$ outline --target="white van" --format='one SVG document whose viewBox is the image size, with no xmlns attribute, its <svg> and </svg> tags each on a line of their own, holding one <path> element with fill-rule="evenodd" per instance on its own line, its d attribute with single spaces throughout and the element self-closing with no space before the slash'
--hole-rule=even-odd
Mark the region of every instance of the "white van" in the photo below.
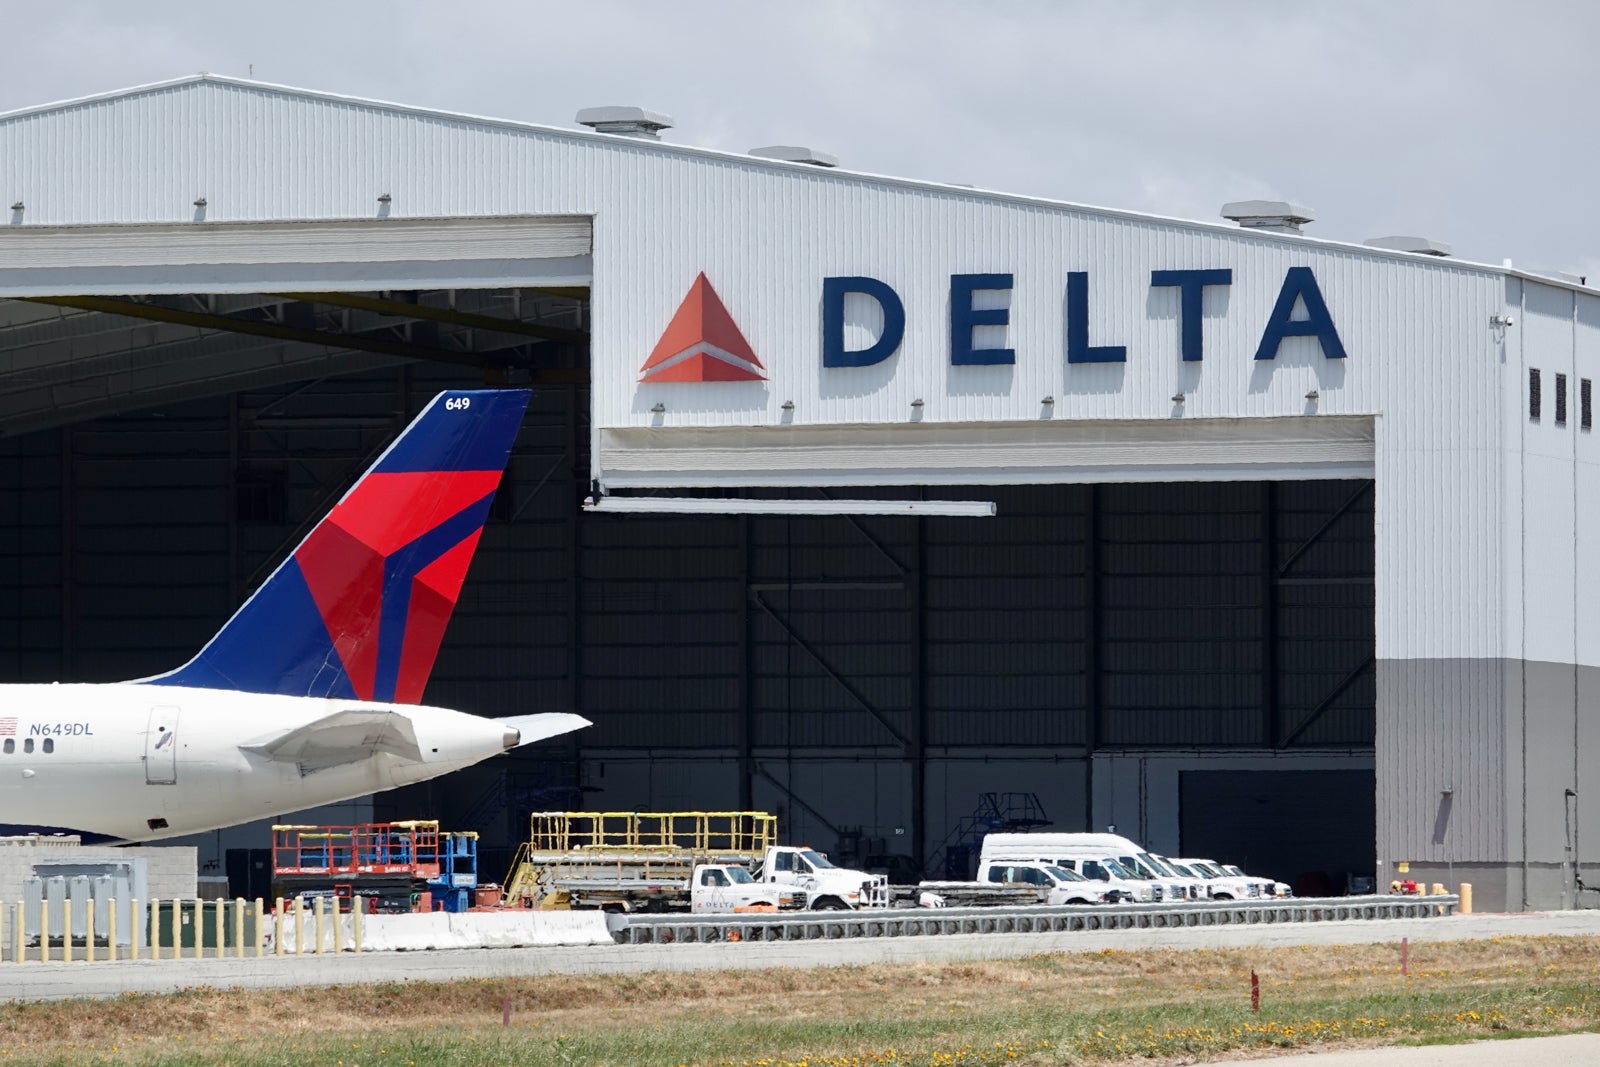
<svg viewBox="0 0 1600 1067">
<path fill-rule="evenodd" d="M 1070 857 L 1100 860 L 1109 857 L 1135 877 L 1149 880 L 1162 886 L 1161 900 L 1176 902 L 1208 899 L 1207 885 L 1201 880 L 1181 875 L 1132 841 L 1114 834 L 1041 832 L 1037 833 L 992 833 L 984 838 L 980 855 L 980 864 L 992 856 L 1033 856 L 1066 865 L 1063 861 Z"/>
</svg>

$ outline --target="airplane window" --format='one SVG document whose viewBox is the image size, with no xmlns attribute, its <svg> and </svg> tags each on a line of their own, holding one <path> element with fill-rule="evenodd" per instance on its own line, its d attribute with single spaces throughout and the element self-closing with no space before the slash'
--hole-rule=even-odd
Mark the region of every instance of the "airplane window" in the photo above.
<svg viewBox="0 0 1600 1067">
<path fill-rule="evenodd" d="M 33 753 L 34 745 L 33 739 L 29 738 L 25 739 L 23 749 L 25 753 Z"/>
<path fill-rule="evenodd" d="M 46 738 L 43 742 L 42 746 L 44 753 L 50 753 L 54 751 L 54 743 L 52 738 Z"/>
<path fill-rule="evenodd" d="M 4 754 L 13 754 L 15 750 L 15 739 L 7 738 L 4 743 Z"/>
</svg>

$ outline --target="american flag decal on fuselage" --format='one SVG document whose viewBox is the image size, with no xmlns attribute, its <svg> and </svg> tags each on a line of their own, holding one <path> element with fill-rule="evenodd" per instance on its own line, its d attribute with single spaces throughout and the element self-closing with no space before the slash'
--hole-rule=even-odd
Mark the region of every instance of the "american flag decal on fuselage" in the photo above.
<svg viewBox="0 0 1600 1067">
<path fill-rule="evenodd" d="M 18 719 L 14 716 L 8 717 L 0 717 L 0 736 L 16 736 L 18 723 Z"/>
</svg>

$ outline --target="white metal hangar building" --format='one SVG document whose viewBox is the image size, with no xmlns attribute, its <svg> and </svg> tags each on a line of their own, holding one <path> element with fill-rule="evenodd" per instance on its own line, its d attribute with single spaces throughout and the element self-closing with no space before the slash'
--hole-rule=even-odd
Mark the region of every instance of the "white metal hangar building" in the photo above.
<svg viewBox="0 0 1600 1067">
<path fill-rule="evenodd" d="M 0 672 L 16 681 L 138 678 L 186 660 L 428 397 L 445 385 L 531 382 L 536 395 L 427 696 L 430 702 L 488 714 L 574 709 L 595 722 L 573 738 L 321 817 L 435 817 L 509 848 L 531 808 L 777 810 L 784 835 L 857 863 L 934 872 L 957 869 L 985 826 L 1114 827 L 1167 854 L 1215 855 L 1318 891 L 1369 875 L 1471 883 L 1488 908 L 1581 906 L 1600 859 L 1600 597 L 1593 597 L 1600 519 L 1590 383 L 1600 369 L 1600 293 L 1576 280 L 1301 235 L 1293 207 L 1239 206 L 1236 221 L 1190 222 L 851 172 L 806 149 L 712 152 L 656 139 L 666 119 L 635 109 L 598 109 L 573 129 L 482 119 L 204 75 L 0 115 L 0 167 L 10 224 L 0 228 Z M 259 825 L 198 841 L 218 868 L 268 843 Z"/>
</svg>

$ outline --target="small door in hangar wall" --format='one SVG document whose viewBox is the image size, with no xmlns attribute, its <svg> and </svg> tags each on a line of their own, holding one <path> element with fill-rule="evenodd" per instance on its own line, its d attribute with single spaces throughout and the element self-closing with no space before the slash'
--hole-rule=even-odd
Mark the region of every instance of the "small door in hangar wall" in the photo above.
<svg viewBox="0 0 1600 1067">
<path fill-rule="evenodd" d="M 1370 770 L 1307 770 L 1299 771 L 1189 771 L 1180 773 L 1180 855 L 1211 858 L 1242 867 L 1248 874 L 1267 876 L 1292 885 L 1298 895 L 1343 895 L 1350 875 L 1370 879 L 1375 871 L 1375 772 Z"/>
</svg>

